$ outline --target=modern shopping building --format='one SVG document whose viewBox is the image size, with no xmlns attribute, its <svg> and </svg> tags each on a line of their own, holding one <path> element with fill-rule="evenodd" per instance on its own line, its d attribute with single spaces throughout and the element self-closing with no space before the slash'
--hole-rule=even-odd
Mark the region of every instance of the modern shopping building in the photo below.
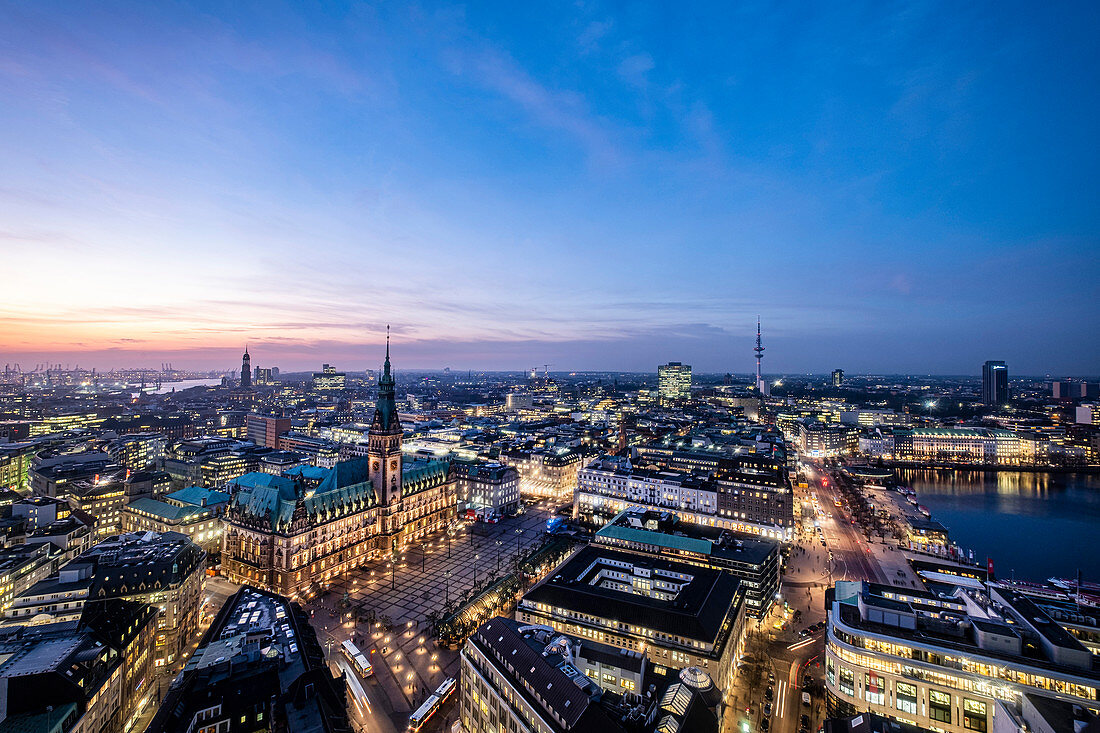
<svg viewBox="0 0 1100 733">
<path fill-rule="evenodd" d="M 826 596 L 828 614 L 825 656 L 827 703 L 832 714 L 843 716 L 867 711 L 927 729 L 948 733 L 1023 730 L 1029 697 L 1093 709 L 1100 707 L 1100 664 L 1084 645 L 1033 600 L 1013 590 L 974 579 L 958 578 L 953 589 L 932 591 L 901 590 L 896 587 L 855 581 L 838 581 Z"/>
<path fill-rule="evenodd" d="M 726 689 L 742 650 L 745 609 L 743 584 L 730 572 L 589 545 L 578 552 L 552 574 L 528 591 L 517 605 L 516 619 L 521 622 L 547 625 L 562 633 L 583 637 L 630 651 L 646 651 L 658 672 L 695 666 L 707 672 L 721 690 Z"/>
</svg>

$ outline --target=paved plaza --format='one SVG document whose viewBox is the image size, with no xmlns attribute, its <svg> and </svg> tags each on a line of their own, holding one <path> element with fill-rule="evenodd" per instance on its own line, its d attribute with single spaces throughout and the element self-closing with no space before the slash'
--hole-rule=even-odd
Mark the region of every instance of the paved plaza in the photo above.
<svg viewBox="0 0 1100 733">
<path fill-rule="evenodd" d="M 323 645 L 337 653 L 341 641 L 351 638 L 374 664 L 374 674 L 365 685 L 372 709 L 364 728 L 385 733 L 404 730 L 408 716 L 445 678 L 458 676 L 458 651 L 437 647 L 426 621 L 430 613 L 440 613 L 448 600 L 454 601 L 490 575 L 501 577 L 511 571 L 515 558 L 544 541 L 546 521 L 554 509 L 548 504 L 529 506 L 523 515 L 503 519 L 496 525 L 478 524 L 462 526 L 451 537 L 445 530 L 427 538 L 424 545 L 409 546 L 395 569 L 388 560 L 374 561 L 336 581 L 326 593 L 306 606 L 314 611 L 313 624 Z M 424 730 L 444 730 L 458 715 L 452 699 Z M 375 619 L 387 618 L 392 626 L 387 630 L 377 623 L 357 622 L 355 617 L 366 618 L 372 613 Z M 349 590 L 351 614 L 340 606 L 345 590 Z"/>
<path fill-rule="evenodd" d="M 372 562 L 333 582 L 330 593 L 339 598 L 348 590 L 352 606 L 361 616 L 373 611 L 374 618 L 386 618 L 394 625 L 423 622 L 431 612 L 439 613 L 444 606 L 492 576 L 501 577 L 510 571 L 516 558 L 543 541 L 550 509 L 534 504 L 522 515 L 503 519 L 497 524 L 461 524 L 453 536 L 445 530 L 428 537 L 423 543 L 409 546 L 395 565 L 389 559 Z"/>
</svg>

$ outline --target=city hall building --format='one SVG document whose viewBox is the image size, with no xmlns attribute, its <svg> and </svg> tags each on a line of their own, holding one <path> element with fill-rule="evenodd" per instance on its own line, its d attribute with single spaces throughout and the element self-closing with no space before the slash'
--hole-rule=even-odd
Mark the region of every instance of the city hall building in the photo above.
<svg viewBox="0 0 1100 733">
<path fill-rule="evenodd" d="M 260 473 L 247 474 L 231 483 L 232 500 L 224 518 L 223 571 L 231 582 L 254 585 L 295 599 L 310 596 L 330 580 L 372 558 L 397 554 L 409 543 L 445 526 L 455 516 L 456 496 L 447 461 L 404 459 L 401 452 L 402 432 L 395 402 L 395 381 L 391 372 L 388 344 L 385 363 L 379 382 L 379 397 L 368 440 L 367 456 L 337 463 L 319 482 L 306 481 L 303 477 Z"/>
</svg>

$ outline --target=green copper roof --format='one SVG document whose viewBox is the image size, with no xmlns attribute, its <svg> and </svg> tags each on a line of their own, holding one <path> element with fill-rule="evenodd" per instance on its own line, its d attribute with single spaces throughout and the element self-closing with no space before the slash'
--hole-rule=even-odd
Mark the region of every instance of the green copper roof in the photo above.
<svg viewBox="0 0 1100 733">
<path fill-rule="evenodd" d="M 145 514 L 151 515 L 168 522 L 180 521 L 192 515 L 203 515 L 207 514 L 207 509 L 197 506 L 179 506 L 170 504 L 157 500 L 143 497 L 131 501 L 127 506 L 133 510 Z"/>
<path fill-rule="evenodd" d="M 404 464 L 402 468 L 402 495 L 406 496 L 414 494 L 424 490 L 438 486 L 446 481 L 449 472 L 450 464 L 444 460 L 431 460 L 429 461 L 411 461 Z"/>
<path fill-rule="evenodd" d="M 608 524 L 595 533 L 600 537 L 616 539 L 706 555 L 710 555 L 712 551 L 712 543 L 708 540 L 688 537 L 640 528 L 619 526 Z"/>
</svg>

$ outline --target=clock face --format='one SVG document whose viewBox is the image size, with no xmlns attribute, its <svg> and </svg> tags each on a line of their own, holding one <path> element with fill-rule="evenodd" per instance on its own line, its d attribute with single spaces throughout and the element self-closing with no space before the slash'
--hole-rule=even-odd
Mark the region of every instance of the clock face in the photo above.
<svg viewBox="0 0 1100 733">
<path fill-rule="evenodd" d="M 377 460 L 373 462 L 372 470 L 377 471 L 379 470 L 380 464 Z"/>
<path fill-rule="evenodd" d="M 390 469 L 392 470 L 396 470 L 397 468 L 397 461 L 395 460 L 391 460 L 390 463 Z"/>
</svg>

